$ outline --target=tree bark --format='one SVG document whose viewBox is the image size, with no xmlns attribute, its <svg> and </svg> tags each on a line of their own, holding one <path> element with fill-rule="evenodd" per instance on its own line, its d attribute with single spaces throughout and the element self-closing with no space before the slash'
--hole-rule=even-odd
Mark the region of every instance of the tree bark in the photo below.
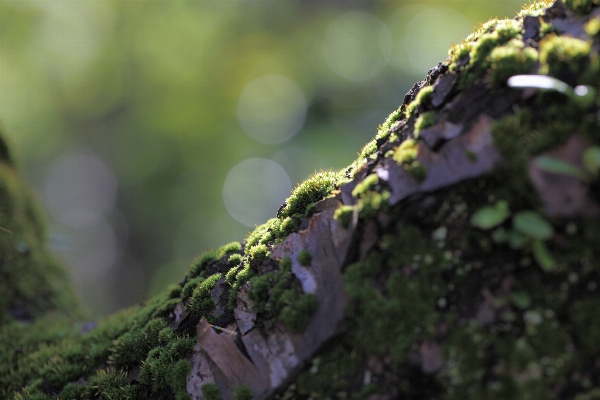
<svg viewBox="0 0 600 400">
<path fill-rule="evenodd" d="M 83 324 L 61 270 L 43 248 L 43 232 L 26 189 L 18 178 L 4 141 L 0 142 L 1 183 L 0 286 L 3 290 L 0 320 L 0 391 L 4 398 L 259 399 L 357 398 L 380 399 L 501 398 L 596 399 L 600 393 L 600 176 L 600 9 L 596 0 L 531 4 L 513 20 L 493 20 L 479 27 L 405 96 L 402 106 L 389 117 L 359 157 L 345 172 L 316 174 L 295 189 L 276 217 L 250 234 L 243 244 L 232 243 L 200 255 L 183 280 L 149 301 L 96 323 Z M 508 78 L 526 74 L 521 82 Z"/>
</svg>

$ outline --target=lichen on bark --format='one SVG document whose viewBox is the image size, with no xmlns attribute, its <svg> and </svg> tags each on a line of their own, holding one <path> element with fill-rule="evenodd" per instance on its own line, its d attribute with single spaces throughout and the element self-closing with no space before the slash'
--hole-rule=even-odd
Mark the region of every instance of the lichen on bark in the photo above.
<svg viewBox="0 0 600 400">
<path fill-rule="evenodd" d="M 37 303 L 26 319 L 6 311 L 0 326 L 0 392 L 6 398 L 187 398 L 374 399 L 503 398 L 594 399 L 600 392 L 600 263 L 600 39 L 596 27 L 600 14 L 596 0 L 559 0 L 529 5 L 513 19 L 488 21 L 449 51 L 449 58 L 430 70 L 426 78 L 415 85 L 350 167 L 343 171 L 317 174 L 296 188 L 277 216 L 252 232 L 242 244 L 234 243 L 206 253 L 194 261 L 187 276 L 157 297 L 91 326 L 77 323 L 61 302 Z M 31 229 L 40 244 L 43 237 L 26 210 L 2 214 L 6 236 L 0 246 L 14 252 L 15 239 Z M 550 75 L 579 91 L 517 89 L 507 86 L 507 79 L 516 74 Z M 8 170 L 6 181 L 13 176 L 12 165 L 2 144 L 0 154 Z M 7 190 L 7 204 L 24 198 L 20 191 Z M 30 265 L 43 265 L 43 257 Z"/>
</svg>

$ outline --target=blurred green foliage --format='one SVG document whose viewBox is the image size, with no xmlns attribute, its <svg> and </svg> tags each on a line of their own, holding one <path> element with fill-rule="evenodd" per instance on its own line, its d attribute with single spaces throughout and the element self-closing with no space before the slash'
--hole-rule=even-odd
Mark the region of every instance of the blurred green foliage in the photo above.
<svg viewBox="0 0 600 400">
<path fill-rule="evenodd" d="M 71 268 L 85 302 L 94 313 L 103 314 L 140 300 L 184 275 L 195 253 L 244 237 L 252 229 L 229 216 L 222 197 L 223 184 L 232 167 L 251 157 L 271 159 L 282 166 L 294 186 L 316 170 L 341 169 L 352 162 L 356 153 L 376 132 L 378 124 L 401 103 L 408 88 L 425 76 L 429 60 L 443 60 L 452 41 L 458 42 L 470 32 L 470 27 L 493 16 L 513 16 L 520 8 L 522 0 L 327 1 L 323 0 L 254 1 L 216 0 L 175 1 L 85 0 L 0 0 L 0 119 L 15 143 L 23 168 L 44 199 L 50 166 L 63 156 L 73 153 L 92 154 L 114 174 L 118 187 L 115 204 L 101 216 L 113 234 L 112 251 L 105 268 L 86 267 L 86 258 L 77 258 L 77 239 L 94 226 L 69 227 L 51 214 L 51 241 Z M 245 133 L 236 113 L 241 94 L 249 83 L 265 75 L 279 75 L 298 85 L 306 101 L 305 120 L 298 134 L 279 144 L 263 144 Z M 98 236 L 91 235 L 90 243 L 98 243 L 100 255 L 108 253 Z M 378 37 L 380 43 L 362 44 L 363 37 Z M 330 29 L 335 21 L 349 32 Z M 366 27 L 382 30 L 375 32 L 358 31 Z"/>
</svg>

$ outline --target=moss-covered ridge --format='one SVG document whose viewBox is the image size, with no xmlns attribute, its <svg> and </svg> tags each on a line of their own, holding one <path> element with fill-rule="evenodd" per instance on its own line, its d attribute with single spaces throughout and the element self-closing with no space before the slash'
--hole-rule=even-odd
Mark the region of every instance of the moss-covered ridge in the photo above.
<svg viewBox="0 0 600 400">
<path fill-rule="evenodd" d="M 596 1 L 567 0 L 531 4 L 511 20 L 493 20 L 479 27 L 405 96 L 404 104 L 388 118 L 357 160 L 342 173 L 319 173 L 297 187 L 276 217 L 252 232 L 243 244 L 233 243 L 206 253 L 195 260 L 184 280 L 145 304 L 126 310 L 96 325 L 75 324 L 66 317 L 41 316 L 31 326 L 12 319 L 1 327 L 0 392 L 6 398 L 190 398 L 261 398 L 268 395 L 283 398 L 477 398 L 596 398 L 600 392 L 599 257 L 600 164 L 599 75 L 600 26 Z M 589 85 L 587 101 L 555 91 L 509 89 L 505 80 L 516 74 L 548 74 L 572 86 Z"/>
<path fill-rule="evenodd" d="M 401 107 L 389 117 L 349 171 L 352 182 L 340 188 L 353 199 L 336 213 L 341 222 L 355 208 L 359 216 L 357 247 L 361 250 L 343 272 L 350 301 L 346 311 L 347 332 L 335 343 L 325 348 L 287 389 L 280 398 L 365 398 L 372 394 L 382 398 L 528 398 L 593 399 L 600 394 L 600 330 L 594 316 L 600 309 L 599 219 L 600 89 L 598 10 L 596 2 L 561 2 L 532 4 L 512 20 L 493 20 L 480 26 L 465 41 L 451 48 L 448 59 L 430 71 L 426 79 L 416 84 Z M 571 86 L 588 85 L 585 99 L 551 90 L 517 90 L 507 87 L 507 78 L 519 74 L 550 74 Z"/>
<path fill-rule="evenodd" d="M 69 284 L 69 280 L 65 271 L 45 248 L 45 234 L 44 225 L 38 211 L 36 203 L 29 188 L 17 172 L 13 155 L 10 153 L 4 133 L 0 126 L 0 326 L 11 320 L 30 321 L 47 312 L 58 311 L 72 315 L 77 315 L 79 310 Z"/>
</svg>

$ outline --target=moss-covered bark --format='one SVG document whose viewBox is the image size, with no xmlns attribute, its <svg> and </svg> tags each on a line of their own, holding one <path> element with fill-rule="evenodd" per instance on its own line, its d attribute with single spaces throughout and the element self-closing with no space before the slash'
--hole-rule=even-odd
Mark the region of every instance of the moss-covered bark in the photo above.
<svg viewBox="0 0 600 400">
<path fill-rule="evenodd" d="M 514 19 L 489 21 L 449 51 L 449 58 L 436 67 L 406 95 L 403 105 L 388 118 L 357 160 L 345 171 L 318 174 L 298 186 L 276 216 L 240 242 L 201 254 L 180 284 L 167 288 L 162 295 L 92 325 L 80 321 L 60 271 L 43 250 L 43 235 L 24 186 L 16 176 L 4 142 L 0 145 L 2 218 L 0 236 L 3 298 L 0 331 L 0 395 L 7 398 L 245 399 L 270 397 L 283 399 L 508 398 L 600 399 L 600 138 L 600 8 L 595 0 L 561 0 L 531 4 Z M 560 81 L 524 79 L 526 88 L 508 87 L 507 79 L 520 74 L 547 75 Z"/>
</svg>

